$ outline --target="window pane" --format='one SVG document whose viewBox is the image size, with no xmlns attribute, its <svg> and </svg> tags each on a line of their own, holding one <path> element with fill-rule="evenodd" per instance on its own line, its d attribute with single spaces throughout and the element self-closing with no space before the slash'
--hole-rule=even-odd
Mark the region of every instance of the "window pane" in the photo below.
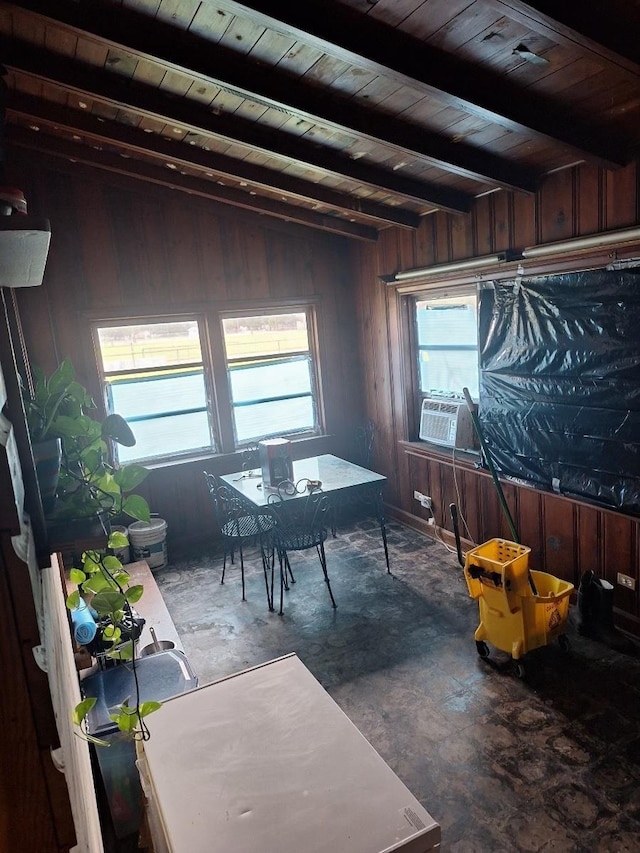
<svg viewBox="0 0 640 853">
<path fill-rule="evenodd" d="M 264 438 L 317 430 L 317 410 L 315 399 L 314 371 L 306 311 L 291 311 L 272 314 L 228 318 L 222 319 L 236 443 L 242 444 Z"/>
<path fill-rule="evenodd" d="M 203 370 L 187 372 L 183 374 L 162 374 L 150 377 L 115 378 L 108 384 L 109 394 L 112 404 L 112 409 L 126 419 L 169 412 L 177 412 L 195 408 L 206 408 L 206 394 Z"/>
<path fill-rule="evenodd" d="M 447 394 L 454 393 L 462 397 L 463 388 L 467 387 L 472 397 L 477 400 L 479 395 L 478 362 L 477 350 L 446 350 L 428 351 L 422 350 L 420 354 L 420 386 L 423 393 Z"/>
<path fill-rule="evenodd" d="M 477 344 L 477 299 L 475 293 L 441 298 L 416 300 L 416 319 L 419 350 L 418 359 L 420 389 L 423 394 L 453 394 L 462 396 L 463 388 L 467 387 L 472 397 L 478 399 L 479 383 Z"/>
<path fill-rule="evenodd" d="M 190 451 L 210 449 L 211 443 L 207 412 L 201 412 L 177 415 L 145 421 L 137 421 L 131 425 L 136 439 L 136 445 L 132 447 L 117 446 L 118 460 L 123 463 L 173 455 Z"/>
<path fill-rule="evenodd" d="M 309 360 L 305 355 L 299 358 L 278 362 L 272 362 L 230 367 L 230 379 L 232 398 L 235 404 L 296 394 L 311 394 L 311 377 Z"/>
<path fill-rule="evenodd" d="M 474 296 L 442 299 L 429 301 L 418 301 L 417 308 L 418 340 L 420 345 L 477 345 L 477 321 L 476 298 Z"/>
<path fill-rule="evenodd" d="M 98 334 L 103 363 L 104 372 L 202 362 L 202 358 L 197 320 L 104 327 L 99 329 Z"/>
<path fill-rule="evenodd" d="M 243 358 L 294 352 L 308 351 L 309 347 L 306 316 L 304 312 L 293 312 L 291 313 L 231 318 L 223 319 L 223 325 L 227 358 L 231 361 Z"/>
<path fill-rule="evenodd" d="M 120 462 L 144 461 L 181 454 L 215 449 L 208 403 L 207 385 L 200 343 L 200 327 L 197 319 L 177 319 L 165 321 L 101 327 L 96 330 L 100 350 L 109 411 L 118 413 L 128 422 L 136 439 L 136 444 L 131 448 L 116 446 Z"/>
<path fill-rule="evenodd" d="M 288 400 L 274 401 L 247 406 L 238 407 L 234 409 L 237 442 L 241 443 L 266 437 L 303 431 L 311 430 L 315 427 L 312 397 L 305 397 Z"/>
</svg>

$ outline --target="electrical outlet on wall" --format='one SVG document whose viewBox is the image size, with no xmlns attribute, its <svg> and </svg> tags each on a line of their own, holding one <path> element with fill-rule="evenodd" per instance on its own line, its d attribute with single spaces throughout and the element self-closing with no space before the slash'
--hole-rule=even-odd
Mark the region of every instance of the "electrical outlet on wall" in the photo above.
<svg viewBox="0 0 640 853">
<path fill-rule="evenodd" d="M 628 575 L 618 572 L 617 575 L 617 583 L 622 586 L 633 591 L 635 590 L 636 583 L 634 578 Z"/>
</svg>

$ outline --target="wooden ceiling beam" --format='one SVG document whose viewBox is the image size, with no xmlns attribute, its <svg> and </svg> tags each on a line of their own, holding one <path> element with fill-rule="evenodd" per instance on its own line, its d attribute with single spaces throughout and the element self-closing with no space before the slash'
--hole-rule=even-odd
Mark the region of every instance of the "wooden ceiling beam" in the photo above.
<svg viewBox="0 0 640 853">
<path fill-rule="evenodd" d="M 187 128 L 195 133 L 210 134 L 260 150 L 272 156 L 289 158 L 302 165 L 321 169 L 341 178 L 398 196 L 409 198 L 429 206 L 457 213 L 466 213 L 471 209 L 472 197 L 458 190 L 404 176 L 342 155 L 301 138 L 230 115 L 216 114 L 201 104 L 167 95 L 161 91 L 58 55 L 20 40 L 14 39 L 3 45 L 2 60 L 6 67 L 68 90 L 78 96 L 109 102 L 121 108 Z"/>
<path fill-rule="evenodd" d="M 559 36 L 563 42 L 574 44 L 634 74 L 640 74 L 640 21 L 633 27 L 629 16 L 622 27 L 615 9 L 610 2 L 604 3 L 598 0 L 594 3 L 587 0 L 535 0 L 492 0 L 493 4 L 503 14 L 524 24 L 548 37 Z M 628 5 L 627 0 L 622 1 Z"/>
<path fill-rule="evenodd" d="M 325 91 L 299 82 L 288 73 L 261 65 L 234 51 L 184 31 L 176 39 L 176 30 L 164 22 L 142 17 L 139 13 L 122 7 L 115 16 L 112 9 L 98 5 L 58 4 L 54 12 L 38 0 L 18 0 L 17 4 L 50 16 L 51 20 L 82 34 L 105 40 L 114 47 L 140 57 L 152 58 L 172 68 L 236 90 L 249 99 L 255 99 L 268 106 L 290 111 L 310 121 L 322 123 L 331 129 L 354 134 L 375 143 L 400 149 L 403 153 L 415 156 L 442 170 L 486 184 L 531 193 L 537 191 L 539 176 L 535 171 L 463 143 L 454 144 L 441 134 L 426 131 L 404 120 L 388 116 L 353 101 L 328 95 Z"/>
<path fill-rule="evenodd" d="M 627 164 L 630 155 L 626 144 L 618 143 L 607 130 L 588 123 L 555 106 L 547 99 L 530 92 L 524 92 L 506 78 L 446 53 L 366 15 L 332 0 L 309 0 L 284 5 L 281 0 L 252 0 L 242 3 L 224 0 L 224 7 L 259 24 L 290 35 L 340 59 L 423 92 L 441 102 L 528 136 L 567 146 L 588 161 L 607 168 L 614 168 Z M 213 6 L 218 0 L 202 0 L 203 4 Z"/>
<path fill-rule="evenodd" d="M 6 138 L 10 144 L 73 162 L 100 169 L 133 179 L 158 185 L 212 201 L 224 203 L 259 214 L 266 214 L 291 222 L 315 228 L 348 238 L 375 242 L 378 238 L 377 229 L 329 215 L 317 214 L 304 208 L 250 195 L 244 192 L 221 186 L 214 183 L 173 172 L 139 161 L 92 149 L 85 146 L 10 125 L 6 130 Z"/>
<path fill-rule="evenodd" d="M 381 223 L 414 229 L 420 225 L 420 217 L 412 212 L 362 199 L 244 161 L 189 145 L 181 144 L 156 134 L 149 134 L 116 122 L 105 123 L 96 116 L 41 100 L 36 97 L 9 91 L 6 105 L 9 115 L 13 114 L 26 122 L 58 129 L 82 136 L 85 143 L 119 147 L 126 152 L 154 155 L 166 161 L 215 173 L 216 177 L 238 179 L 260 188 L 283 192 L 303 200 L 330 206 L 347 214 L 356 214 L 374 219 Z"/>
</svg>

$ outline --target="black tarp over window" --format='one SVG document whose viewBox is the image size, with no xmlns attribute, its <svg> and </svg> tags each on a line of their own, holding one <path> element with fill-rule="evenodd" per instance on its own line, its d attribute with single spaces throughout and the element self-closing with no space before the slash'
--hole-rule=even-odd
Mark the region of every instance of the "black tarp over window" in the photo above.
<svg viewBox="0 0 640 853">
<path fill-rule="evenodd" d="M 633 514 L 640 514 L 640 272 L 600 270 L 496 283 L 481 291 L 479 317 L 480 381 L 480 419 L 495 465 L 503 475 Z"/>
</svg>

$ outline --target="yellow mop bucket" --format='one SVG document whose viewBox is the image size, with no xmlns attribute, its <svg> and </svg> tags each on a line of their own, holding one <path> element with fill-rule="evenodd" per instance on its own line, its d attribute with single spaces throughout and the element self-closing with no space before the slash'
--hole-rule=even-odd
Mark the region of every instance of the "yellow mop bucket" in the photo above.
<svg viewBox="0 0 640 853">
<path fill-rule="evenodd" d="M 476 646 L 481 657 L 488 657 L 490 652 L 487 643 L 512 656 L 516 675 L 524 677 L 524 668 L 520 660 L 525 654 L 557 638 L 563 649 L 568 649 L 568 640 L 564 633 L 573 584 L 543 572 L 528 570 L 530 548 L 508 540 L 493 539 L 467 552 L 464 563 L 464 574 L 470 596 L 478 600 L 480 623 L 475 633 Z"/>
</svg>

